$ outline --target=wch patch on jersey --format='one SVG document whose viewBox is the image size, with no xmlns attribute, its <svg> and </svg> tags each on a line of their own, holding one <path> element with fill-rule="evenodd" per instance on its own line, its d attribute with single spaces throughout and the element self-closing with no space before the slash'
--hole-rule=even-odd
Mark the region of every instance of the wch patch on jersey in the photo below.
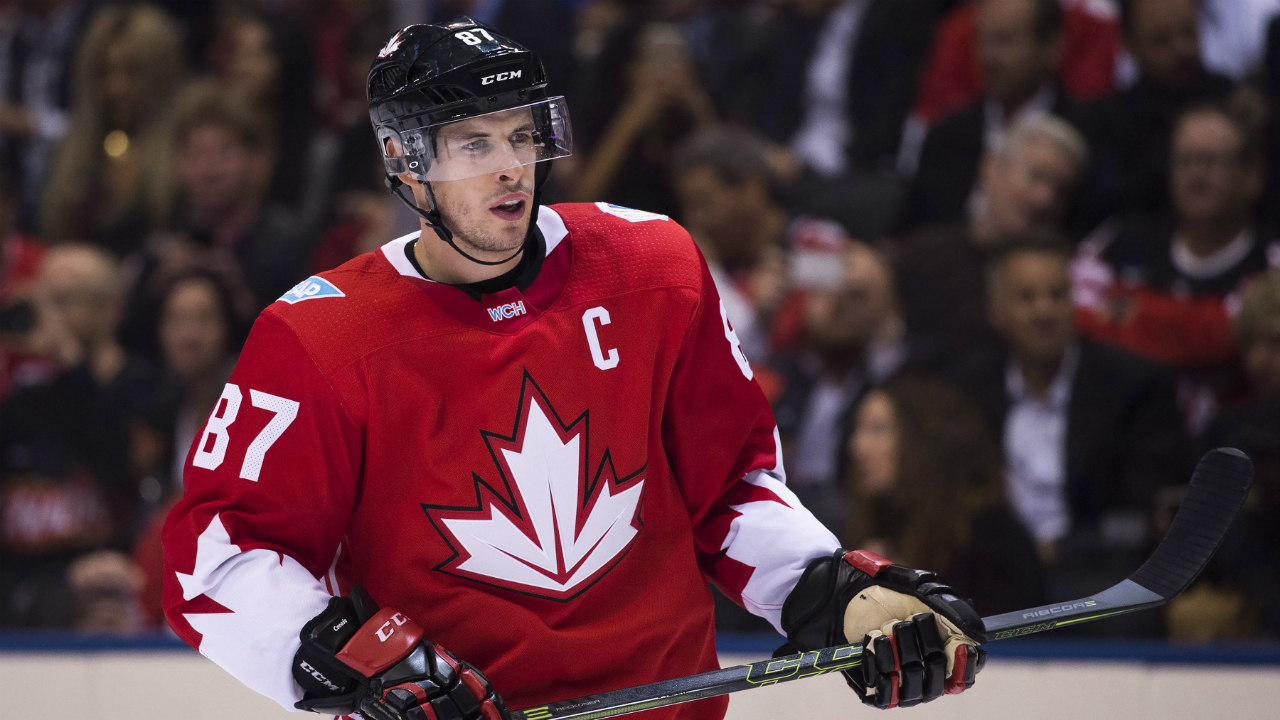
<svg viewBox="0 0 1280 720">
<path fill-rule="evenodd" d="M 630 550 L 643 526 L 640 515 L 643 497 L 645 466 L 619 479 L 608 447 L 603 450 L 594 473 L 589 473 L 588 412 L 565 424 L 527 371 L 523 379 L 514 429 L 509 437 L 482 430 L 481 435 L 497 467 L 500 482 L 489 483 L 473 472 L 476 505 L 472 507 L 421 506 L 454 555 L 433 569 L 458 577 L 525 594 L 560 601 L 572 600 L 609 572 Z"/>
<path fill-rule="evenodd" d="M 605 213 L 627 220 L 628 222 L 635 223 L 658 220 L 669 220 L 668 216 L 648 212 L 602 202 L 597 202 L 596 205 L 598 209 Z"/>
<path fill-rule="evenodd" d="M 278 299 L 290 304 L 312 299 L 331 297 L 344 297 L 346 295 L 330 282 L 318 276 L 313 276 L 295 285 L 295 286 Z"/>
<path fill-rule="evenodd" d="M 518 316 L 527 314 L 526 308 L 523 301 L 518 301 L 491 308 L 486 308 L 489 315 L 494 322 L 497 322 Z"/>
</svg>

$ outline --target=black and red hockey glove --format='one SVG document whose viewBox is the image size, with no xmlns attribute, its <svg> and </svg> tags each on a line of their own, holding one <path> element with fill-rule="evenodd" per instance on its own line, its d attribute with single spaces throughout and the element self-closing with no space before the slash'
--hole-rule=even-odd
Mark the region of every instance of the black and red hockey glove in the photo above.
<svg viewBox="0 0 1280 720">
<path fill-rule="evenodd" d="M 869 551 L 840 552 L 813 560 L 783 605 L 782 622 L 792 652 L 813 650 L 860 641 L 865 645 L 860 666 L 842 672 L 864 703 L 881 708 L 910 707 L 949 694 L 957 694 L 972 686 L 985 661 L 985 652 L 977 646 L 986 642 L 984 623 L 969 602 L 938 580 L 934 574 L 897 565 Z"/>
<path fill-rule="evenodd" d="M 306 624 L 301 632 L 301 646 L 294 658 L 293 675 L 304 691 L 304 699 L 295 705 L 298 709 L 337 715 L 359 713 L 367 720 L 509 720 L 507 709 L 485 676 L 477 669 L 423 637 L 422 627 L 392 609 L 379 609 L 358 585 L 349 597 L 333 597 L 324 611 Z"/>
</svg>

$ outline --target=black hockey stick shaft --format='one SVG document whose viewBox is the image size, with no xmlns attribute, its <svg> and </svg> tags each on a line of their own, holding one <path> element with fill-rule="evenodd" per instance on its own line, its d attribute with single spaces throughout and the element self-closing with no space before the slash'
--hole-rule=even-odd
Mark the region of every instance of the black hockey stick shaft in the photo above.
<svg viewBox="0 0 1280 720">
<path fill-rule="evenodd" d="M 1238 450 L 1226 448 L 1209 452 L 1198 464 L 1184 499 L 1166 535 L 1147 562 L 1124 581 L 1100 593 L 1071 603 L 1061 603 L 984 618 L 989 641 L 1026 635 L 1161 605 L 1184 591 L 1201 572 L 1227 532 L 1243 504 L 1254 476 L 1250 459 Z M 861 665 L 862 643 L 854 643 L 572 699 L 511 712 L 512 720 L 597 720 L 847 669 Z"/>
</svg>

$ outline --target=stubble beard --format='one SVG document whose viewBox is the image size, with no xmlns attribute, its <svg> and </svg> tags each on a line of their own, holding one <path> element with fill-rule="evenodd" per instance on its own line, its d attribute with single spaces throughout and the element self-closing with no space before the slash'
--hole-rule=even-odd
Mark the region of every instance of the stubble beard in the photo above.
<svg viewBox="0 0 1280 720">
<path fill-rule="evenodd" d="M 447 197 L 442 200 L 437 193 L 440 216 L 447 228 L 452 232 L 455 243 L 469 253 L 477 252 L 510 254 L 521 248 L 526 239 L 531 218 L 532 190 L 526 183 L 513 183 L 504 187 L 496 196 L 522 191 L 530 196 L 524 217 L 518 223 L 519 232 L 509 234 L 495 229 L 498 222 L 489 211 L 488 199 L 461 213 L 452 213 Z"/>
</svg>

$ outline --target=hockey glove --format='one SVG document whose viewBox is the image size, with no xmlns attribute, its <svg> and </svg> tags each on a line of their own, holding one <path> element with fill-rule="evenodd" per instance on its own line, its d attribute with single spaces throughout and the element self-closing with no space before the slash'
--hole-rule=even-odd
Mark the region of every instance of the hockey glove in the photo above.
<svg viewBox="0 0 1280 720">
<path fill-rule="evenodd" d="M 355 586 L 350 597 L 333 597 L 324 611 L 306 624 L 301 633 L 301 646 L 294 659 L 293 675 L 304 691 L 304 699 L 295 705 L 298 709 L 337 715 L 359 712 L 367 720 L 509 720 L 504 703 L 481 672 L 423 637 L 423 628 L 391 608 L 379 610 L 362 588 Z"/>
<path fill-rule="evenodd" d="M 971 688 L 985 661 L 985 652 L 976 646 L 986 642 L 985 627 L 974 608 L 931 573 L 899 566 L 869 551 L 840 552 L 812 561 L 783 605 L 781 622 L 788 639 L 789 652 L 815 650 L 862 640 L 864 647 L 860 666 L 842 672 L 864 703 L 881 708 L 908 707 Z"/>
</svg>

